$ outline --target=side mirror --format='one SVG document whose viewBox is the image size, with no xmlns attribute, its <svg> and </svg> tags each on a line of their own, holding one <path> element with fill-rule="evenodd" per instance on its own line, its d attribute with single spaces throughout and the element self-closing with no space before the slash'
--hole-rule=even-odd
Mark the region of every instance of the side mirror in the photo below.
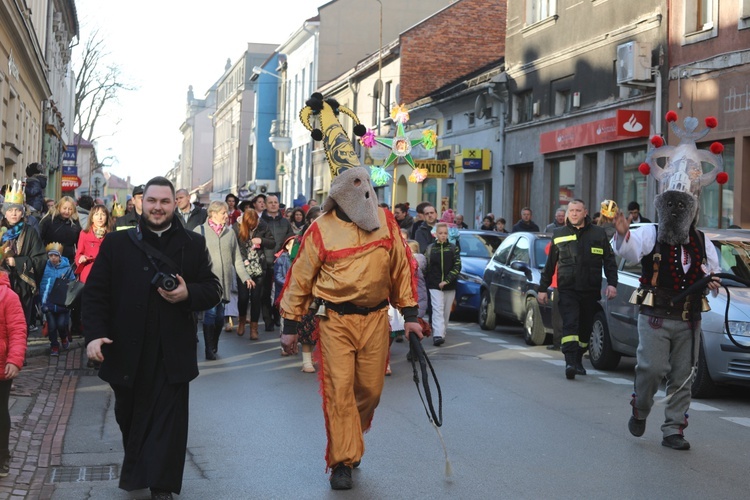
<svg viewBox="0 0 750 500">
<path fill-rule="evenodd" d="M 510 265 L 511 269 L 522 272 L 526 275 L 526 277 L 530 279 L 532 275 L 531 267 L 526 263 L 522 261 L 513 261 Z"/>
</svg>

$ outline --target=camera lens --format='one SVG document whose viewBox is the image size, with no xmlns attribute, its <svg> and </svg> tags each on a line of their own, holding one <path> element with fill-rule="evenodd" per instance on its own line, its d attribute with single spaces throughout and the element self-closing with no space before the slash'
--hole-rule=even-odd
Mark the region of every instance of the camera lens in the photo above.
<svg viewBox="0 0 750 500">
<path fill-rule="evenodd" d="M 165 277 L 163 280 L 162 284 L 162 288 L 167 291 L 172 291 L 176 289 L 177 287 L 177 282 L 174 278 L 170 277 Z"/>
</svg>

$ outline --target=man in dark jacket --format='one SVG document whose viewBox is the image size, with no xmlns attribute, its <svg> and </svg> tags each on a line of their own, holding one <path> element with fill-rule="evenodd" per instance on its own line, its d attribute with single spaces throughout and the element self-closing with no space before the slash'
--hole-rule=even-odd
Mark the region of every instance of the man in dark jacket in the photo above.
<svg viewBox="0 0 750 500">
<path fill-rule="evenodd" d="M 124 230 L 136 227 L 140 219 L 142 212 L 142 202 L 145 185 L 139 185 L 134 187 L 132 192 L 133 210 L 126 212 L 124 216 L 117 218 L 116 223 L 116 230 Z"/>
<path fill-rule="evenodd" d="M 115 395 L 115 415 L 123 437 L 124 455 L 119 487 L 129 491 L 151 487 L 152 498 L 169 499 L 181 490 L 188 434 L 188 404 L 189 384 L 198 374 L 194 312 L 210 309 L 220 301 L 222 291 L 218 279 L 211 271 L 211 262 L 203 236 L 186 230 L 174 221 L 175 200 L 173 185 L 164 177 L 155 177 L 146 185 L 142 217 L 136 229 L 110 233 L 104 240 L 83 292 L 83 316 L 88 358 L 102 363 L 98 376 L 111 385 Z M 160 273 L 176 274 L 177 287 L 170 291 L 158 279 Z"/>
<path fill-rule="evenodd" d="M 207 212 L 203 208 L 195 206 L 190 202 L 190 197 L 189 192 L 185 189 L 180 189 L 176 191 L 176 203 L 177 207 L 175 211 L 176 216 L 175 219 L 181 223 L 185 228 L 191 231 L 197 227 L 205 223 L 207 218 Z"/>
<path fill-rule="evenodd" d="M 524 207 L 521 211 L 521 219 L 513 227 L 511 233 L 520 232 L 540 232 L 539 226 L 534 222 L 532 220 L 532 210 L 528 207 Z"/>
<path fill-rule="evenodd" d="M 26 168 L 26 173 L 27 177 L 25 183 L 25 187 L 26 203 L 34 208 L 37 212 L 41 214 L 45 202 L 44 197 L 47 181 L 47 177 L 43 175 L 43 166 L 39 163 L 30 163 Z"/>
<path fill-rule="evenodd" d="M 268 248 L 264 249 L 265 254 L 266 270 L 262 283 L 263 288 L 261 296 L 262 310 L 266 331 L 273 331 L 275 326 L 280 326 L 280 315 L 278 309 L 272 302 L 272 288 L 274 281 L 274 269 L 275 255 L 281 248 L 284 242 L 290 237 L 294 236 L 294 232 L 290 222 L 280 210 L 279 201 L 277 195 L 268 195 L 266 198 L 266 210 L 262 216 L 274 238 L 275 244 L 272 250 Z"/>
<path fill-rule="evenodd" d="M 423 215 L 424 219 L 416 231 L 414 239 L 419 243 L 421 253 L 425 253 L 428 246 L 436 240 L 432 233 L 432 230 L 436 223 L 438 217 L 436 208 L 429 204 L 423 208 Z"/>
<path fill-rule="evenodd" d="M 551 286 L 553 274 L 557 265 L 557 281 L 559 297 L 559 308 L 563 326 L 561 349 L 565 356 L 565 374 L 567 379 L 574 379 L 576 374 L 585 376 L 586 372 L 582 364 L 583 355 L 588 348 L 593 321 L 593 313 L 601 296 L 602 266 L 605 273 L 608 285 L 605 292 L 607 299 L 611 299 L 617 296 L 616 287 L 618 283 L 617 264 L 604 228 L 591 224 L 584 202 L 578 198 L 568 203 L 566 225 L 554 230 L 552 243 L 547 261 L 543 271 L 539 286 L 538 301 L 543 305 L 548 302 L 546 290 Z"/>
</svg>

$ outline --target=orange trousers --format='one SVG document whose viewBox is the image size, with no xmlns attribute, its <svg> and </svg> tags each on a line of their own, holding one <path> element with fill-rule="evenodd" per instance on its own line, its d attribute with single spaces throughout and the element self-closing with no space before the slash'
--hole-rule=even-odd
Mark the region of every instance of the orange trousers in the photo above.
<svg viewBox="0 0 750 500">
<path fill-rule="evenodd" d="M 320 373 L 324 412 L 328 442 L 325 461 L 330 468 L 341 462 L 351 467 L 354 462 L 360 461 L 364 452 L 364 441 L 363 434 L 369 427 L 382 392 L 389 349 L 389 326 L 388 307 L 364 316 L 355 314 L 341 315 L 329 309 L 327 319 L 321 319 L 319 326 L 319 348 L 322 369 Z"/>
</svg>

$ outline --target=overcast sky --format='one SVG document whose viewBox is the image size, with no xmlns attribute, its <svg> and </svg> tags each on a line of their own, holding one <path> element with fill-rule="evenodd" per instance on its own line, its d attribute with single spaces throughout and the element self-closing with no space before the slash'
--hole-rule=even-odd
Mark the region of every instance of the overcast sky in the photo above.
<svg viewBox="0 0 750 500">
<path fill-rule="evenodd" d="M 89 32 L 97 27 L 105 39 L 110 58 L 120 66 L 125 82 L 135 87 L 134 91 L 123 93 L 119 104 L 111 105 L 106 116 L 96 128 L 96 136 L 107 135 L 97 140 L 97 151 L 100 161 L 109 156 L 117 157 L 110 171 L 124 178 L 131 174 L 133 184 L 142 183 L 155 175 L 163 175 L 180 156 L 182 137 L 179 128 L 185 117 L 188 86 L 192 84 L 196 98 L 202 98 L 210 86 L 221 76 L 228 57 L 234 63 L 243 54 L 248 42 L 280 44 L 307 19 L 317 15 L 317 7 L 327 0 L 284 0 L 260 1 L 214 0 L 203 2 L 188 2 L 173 0 L 130 0 L 124 3 L 98 0 L 75 0 L 79 21 L 81 39 L 85 40 Z M 78 53 L 74 50 L 74 70 Z"/>
</svg>

